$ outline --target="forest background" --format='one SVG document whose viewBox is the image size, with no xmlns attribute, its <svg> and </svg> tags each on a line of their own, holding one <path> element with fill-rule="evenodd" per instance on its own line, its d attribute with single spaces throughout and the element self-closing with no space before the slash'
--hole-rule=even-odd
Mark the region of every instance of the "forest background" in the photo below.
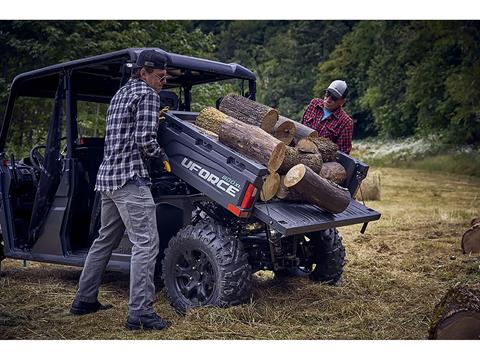
<svg viewBox="0 0 480 360">
<path fill-rule="evenodd" d="M 8 96 L 9 85 L 16 74 L 61 62 L 131 47 L 159 47 L 170 52 L 241 64 L 251 69 L 257 75 L 257 100 L 278 109 L 282 115 L 299 121 L 311 98 L 318 97 L 333 79 L 342 78 L 349 84 L 350 92 L 345 108 L 354 120 L 354 140 L 360 157 L 375 158 L 371 151 L 379 143 L 392 148 L 392 144 L 420 145 L 422 151 L 411 150 L 408 156 L 389 153 L 376 161 L 408 163 L 413 160 L 424 161 L 425 156 L 438 158 L 434 162 L 444 170 L 450 166 L 454 173 L 460 167 L 463 173 L 480 176 L 479 162 L 480 128 L 480 21 L 423 21 L 419 20 L 389 21 L 306 21 L 253 20 L 155 21 L 0 21 L 0 115 L 2 120 Z M 29 148 L 45 135 L 38 132 L 39 124 L 48 122 L 48 116 L 37 115 L 34 107 L 25 102 L 16 120 L 20 125 L 8 135 L 16 149 Z M 231 89 L 228 84 L 211 87 L 197 97 L 196 108 L 214 103 L 215 99 Z M 100 131 L 104 126 L 104 119 L 97 110 L 88 108 L 78 116 L 84 119 L 84 126 Z"/>
</svg>

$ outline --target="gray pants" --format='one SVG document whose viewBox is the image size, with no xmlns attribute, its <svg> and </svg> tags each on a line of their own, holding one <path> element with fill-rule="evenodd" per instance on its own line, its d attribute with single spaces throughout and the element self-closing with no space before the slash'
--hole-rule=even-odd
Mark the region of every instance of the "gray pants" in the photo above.
<svg viewBox="0 0 480 360">
<path fill-rule="evenodd" d="M 142 315 L 154 312 L 153 307 L 155 296 L 154 275 L 156 259 L 159 251 L 159 240 L 156 223 L 156 209 L 149 186 L 140 185 L 137 180 L 127 182 L 122 188 L 112 191 L 102 191 L 101 225 L 98 238 L 94 241 L 89 251 L 79 282 L 79 288 L 76 295 L 77 300 L 88 302 L 96 302 L 104 271 L 113 251 L 119 244 L 126 228 L 129 239 L 133 243 L 130 267 L 130 293 L 128 315 Z"/>
</svg>

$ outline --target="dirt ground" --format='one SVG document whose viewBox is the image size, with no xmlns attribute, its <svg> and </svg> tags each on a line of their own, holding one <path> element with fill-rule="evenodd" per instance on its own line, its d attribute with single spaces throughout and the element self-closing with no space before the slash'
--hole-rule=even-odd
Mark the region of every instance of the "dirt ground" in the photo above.
<svg viewBox="0 0 480 360">
<path fill-rule="evenodd" d="M 126 316 L 128 294 L 128 275 L 111 272 L 106 274 L 100 293 L 100 301 L 114 305 L 114 309 L 81 317 L 69 315 L 68 310 L 74 295 L 80 272 L 78 268 L 29 262 L 24 268 L 21 261 L 7 260 L 3 261 L 0 282 L 0 339 L 426 339 L 433 308 L 449 287 L 459 283 L 480 284 L 480 257 L 461 254 L 460 240 L 471 219 L 480 216 L 480 178 L 475 178 L 390 168 L 378 168 L 381 175 L 381 201 L 368 201 L 367 205 L 381 212 L 383 218 L 370 224 L 365 235 L 359 233 L 361 225 L 340 228 L 347 254 L 347 262 L 341 286 L 318 285 L 302 278 L 277 279 L 269 272 L 256 273 L 251 303 L 227 309 L 204 308 L 191 311 L 185 316 L 179 315 L 170 307 L 162 290 L 157 293 L 156 311 L 174 324 L 168 330 L 161 332 L 129 332 L 122 327 Z"/>
</svg>

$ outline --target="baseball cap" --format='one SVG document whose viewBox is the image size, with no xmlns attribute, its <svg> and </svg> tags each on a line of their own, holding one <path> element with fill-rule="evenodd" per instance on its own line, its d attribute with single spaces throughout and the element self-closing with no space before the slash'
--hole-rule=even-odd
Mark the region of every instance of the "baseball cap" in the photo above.
<svg viewBox="0 0 480 360">
<path fill-rule="evenodd" d="M 135 64 L 134 68 L 148 67 L 156 69 L 165 69 L 167 64 L 167 59 L 166 55 L 155 50 L 150 49 L 148 50 L 144 50 L 139 54 Z"/>
<path fill-rule="evenodd" d="M 326 90 L 327 91 L 340 98 L 345 98 L 348 93 L 348 88 L 346 82 L 342 80 L 334 80 L 329 86 Z"/>
</svg>

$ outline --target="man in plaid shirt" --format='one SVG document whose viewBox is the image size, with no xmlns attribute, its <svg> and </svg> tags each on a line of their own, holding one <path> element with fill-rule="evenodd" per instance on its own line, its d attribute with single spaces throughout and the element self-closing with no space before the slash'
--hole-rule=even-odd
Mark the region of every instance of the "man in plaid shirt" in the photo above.
<svg viewBox="0 0 480 360">
<path fill-rule="evenodd" d="M 340 151 L 349 154 L 352 147 L 353 122 L 351 118 L 343 109 L 348 91 L 346 82 L 341 80 L 334 80 L 325 91 L 323 98 L 316 98 L 312 99 L 303 116 L 301 123 L 310 127 L 318 132 L 318 136 L 328 138 L 338 145 Z"/>
<path fill-rule="evenodd" d="M 98 293 L 104 271 L 113 251 L 119 244 L 126 230 L 132 245 L 130 275 L 130 290 L 126 328 L 131 329 L 153 329 L 160 330 L 168 326 L 168 322 L 160 318 L 153 309 L 153 303 L 155 299 L 154 273 L 159 247 L 159 238 L 157 230 L 156 207 L 150 189 L 150 179 L 144 161 L 157 159 L 157 165 L 167 158 L 157 141 L 158 121 L 157 117 L 160 110 L 160 98 L 158 93 L 166 82 L 166 55 L 154 50 L 144 50 L 139 54 L 131 78 L 113 97 L 107 112 L 104 157 L 98 172 L 95 190 L 100 191 L 102 196 L 101 225 L 98 237 L 91 246 L 79 282 L 79 287 L 70 311 L 76 315 L 82 315 L 110 308 L 112 305 L 102 305 L 98 300 Z"/>
</svg>

